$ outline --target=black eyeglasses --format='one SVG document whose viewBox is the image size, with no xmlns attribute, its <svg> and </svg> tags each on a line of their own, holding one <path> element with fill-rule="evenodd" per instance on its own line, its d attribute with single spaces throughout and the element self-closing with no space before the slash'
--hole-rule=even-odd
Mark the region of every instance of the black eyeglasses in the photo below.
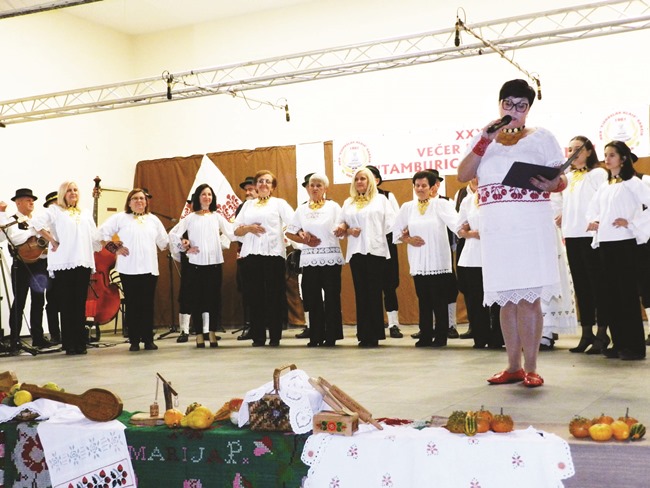
<svg viewBox="0 0 650 488">
<path fill-rule="evenodd" d="M 509 99 L 501 99 L 501 105 L 503 109 L 508 111 L 514 109 L 517 111 L 515 112 L 522 113 L 527 111 L 529 107 L 529 103 L 524 101 L 515 103 Z"/>
</svg>

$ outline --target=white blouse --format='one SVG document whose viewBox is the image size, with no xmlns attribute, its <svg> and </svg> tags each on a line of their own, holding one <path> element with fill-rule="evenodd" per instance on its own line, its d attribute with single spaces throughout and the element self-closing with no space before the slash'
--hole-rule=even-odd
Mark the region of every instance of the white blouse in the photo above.
<svg viewBox="0 0 650 488">
<path fill-rule="evenodd" d="M 344 261 L 340 246 L 340 241 L 334 234 L 334 230 L 340 217 L 342 210 L 338 203 L 328 199 L 320 209 L 311 209 L 308 202 L 299 206 L 292 221 L 287 228 L 288 233 L 296 234 L 301 230 L 305 231 L 318 238 L 321 242 L 318 246 L 314 247 L 306 245 L 301 246 L 300 266 L 322 266 L 343 265 Z"/>
<path fill-rule="evenodd" d="M 457 233 L 465 223 L 469 224 L 470 230 L 479 230 L 479 219 L 478 194 L 467 187 L 467 194 L 461 203 L 459 209 L 458 223 L 456 231 Z M 481 246 L 480 236 L 479 238 L 465 238 L 465 242 L 458 262 L 458 266 L 467 267 L 482 267 Z"/>
<path fill-rule="evenodd" d="M 157 249 L 163 250 L 168 247 L 169 241 L 166 231 L 158 217 L 149 213 L 137 217 L 132 213 L 121 212 L 111 216 L 100 226 L 99 231 L 104 241 L 110 241 L 115 233 L 129 252 L 129 256 L 117 255 L 115 270 L 121 274 L 132 275 L 148 274 L 159 275 Z"/>
<path fill-rule="evenodd" d="M 30 223 L 37 232 L 43 229 L 48 229 L 60 246 L 53 252 L 51 242 L 48 251 L 48 269 L 50 276 L 54 276 L 54 271 L 73 269 L 77 267 L 83 267 L 90 268 L 92 272 L 95 272 L 94 252 L 101 250 L 101 237 L 96 226 L 91 212 L 84 209 L 74 211 L 64 209 L 57 205 L 52 205 L 44 211 L 35 216 Z"/>
<path fill-rule="evenodd" d="M 235 240 L 231 224 L 220 214 L 216 212 L 201 214 L 194 212 L 182 218 L 176 226 L 171 230 L 169 235 L 171 246 L 178 250 L 182 250 L 182 240 L 184 233 L 188 232 L 188 238 L 192 247 L 198 247 L 198 253 L 187 253 L 188 261 L 192 264 L 202 266 L 220 264 L 224 262 L 220 234 L 226 236 L 230 241 Z"/>
<path fill-rule="evenodd" d="M 251 255 L 280 256 L 286 259 L 286 244 L 284 238 L 284 227 L 292 221 L 295 212 L 285 200 L 271 196 L 265 205 L 259 205 L 259 199 L 247 200 L 235 220 L 235 228 L 240 226 L 258 224 L 264 227 L 265 233 L 258 235 L 250 232 L 238 238 L 242 244 L 240 254 L 241 258 Z"/>
<path fill-rule="evenodd" d="M 429 203 L 423 215 L 419 211 L 417 200 L 406 202 L 401 208 L 393 227 L 393 239 L 395 243 L 401 242 L 402 232 L 407 228 L 411 237 L 420 237 L 424 240 L 425 244 L 419 247 L 408 245 L 407 251 L 411 275 L 434 275 L 452 272 L 452 258 L 447 228 L 456 233 L 458 217 L 453 201 L 436 196 L 429 199 Z"/>
<path fill-rule="evenodd" d="M 351 197 L 345 200 L 338 224 L 345 222 L 349 228 L 360 228 L 361 232 L 358 237 L 348 235 L 348 242 L 346 256 L 347 263 L 354 254 L 369 254 L 384 257 L 390 260 L 390 254 L 385 235 L 392 231 L 395 219 L 395 213 L 389 200 L 384 196 L 378 193 L 366 206 L 359 209 Z"/>
<path fill-rule="evenodd" d="M 17 211 L 15 215 L 19 218 L 17 221 L 12 216 L 8 216 L 6 212 L 0 212 L 0 225 L 8 226 L 2 231 L 0 231 L 0 242 L 4 242 L 8 237 L 10 244 L 17 247 L 23 244 L 31 237 L 36 235 L 34 228 L 29 228 L 25 230 L 19 228 L 19 224 L 14 224 L 14 222 L 24 222 L 29 225 L 30 218 Z"/>
<path fill-rule="evenodd" d="M 566 174 L 568 182 L 567 188 L 561 193 L 562 205 L 562 234 L 566 238 L 591 237 L 591 233 L 586 230 L 589 222 L 587 218 L 587 210 L 592 198 L 598 189 L 608 178 L 607 171 L 602 168 L 595 168 L 587 172 L 573 171 Z"/>
<path fill-rule="evenodd" d="M 599 226 L 596 237 L 592 247 L 597 247 L 599 242 L 620 241 L 630 239 L 636 239 L 639 244 L 647 242 L 650 237 L 650 214 L 649 210 L 644 211 L 642 206 L 650 207 L 650 188 L 637 177 L 633 177 L 628 180 L 613 184 L 605 183 L 601 185 L 590 204 L 587 217 L 589 222 L 599 221 Z M 612 224 L 616 218 L 625 218 L 628 222 L 628 227 L 616 227 Z"/>
</svg>

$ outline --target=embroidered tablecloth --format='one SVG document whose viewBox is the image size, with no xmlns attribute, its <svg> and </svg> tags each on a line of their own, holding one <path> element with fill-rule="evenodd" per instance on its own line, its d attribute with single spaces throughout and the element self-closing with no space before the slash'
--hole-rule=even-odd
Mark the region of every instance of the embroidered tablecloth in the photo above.
<svg viewBox="0 0 650 488">
<path fill-rule="evenodd" d="M 574 475 L 574 467 L 568 443 L 555 435 L 529 428 L 505 434 L 487 433 L 470 437 L 463 434 L 453 434 L 442 428 L 427 428 L 419 430 L 408 427 L 385 427 L 382 432 L 363 424 L 354 436 L 349 437 L 320 434 L 310 436 L 305 445 L 301 458 L 310 467 L 304 488 L 345 488 L 349 487 L 382 488 L 442 487 L 447 488 L 557 488 L 563 486 L 562 480 Z"/>
</svg>

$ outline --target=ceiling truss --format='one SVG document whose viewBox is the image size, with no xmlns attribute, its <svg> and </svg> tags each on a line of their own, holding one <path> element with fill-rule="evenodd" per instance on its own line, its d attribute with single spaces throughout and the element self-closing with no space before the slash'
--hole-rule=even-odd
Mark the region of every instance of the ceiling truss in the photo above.
<svg viewBox="0 0 650 488">
<path fill-rule="evenodd" d="M 0 2 L 0 19 L 8 18 L 43 12 L 53 10 L 81 5 L 98 2 L 103 0 L 63 0 L 43 2 L 44 1 L 25 0 L 19 1 L 9 2 L 10 4 L 15 5 L 17 4 L 21 6 L 13 6 L 9 8 L 2 4 L 7 3 L 7 2 Z"/>
<path fill-rule="evenodd" d="M 611 0 L 578 6 L 463 26 L 489 43 L 476 42 L 454 46 L 456 32 L 454 28 L 407 36 L 217 67 L 174 73 L 164 72 L 162 76 L 0 102 L 0 124 L 12 124 L 194 98 L 219 94 L 235 95 L 242 91 L 443 61 L 492 53 L 492 45 L 504 52 L 519 49 L 629 32 L 650 28 L 650 0 Z"/>
</svg>

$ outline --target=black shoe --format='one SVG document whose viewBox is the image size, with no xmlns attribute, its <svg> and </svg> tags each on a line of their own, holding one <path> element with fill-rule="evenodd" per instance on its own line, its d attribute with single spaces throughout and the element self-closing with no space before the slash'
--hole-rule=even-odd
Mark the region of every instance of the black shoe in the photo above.
<svg viewBox="0 0 650 488">
<path fill-rule="evenodd" d="M 76 349 L 75 352 L 78 355 L 86 355 L 87 353 L 87 349 L 85 348 L 78 348 L 80 349 Z"/>
<path fill-rule="evenodd" d="M 378 347 L 378 341 L 362 341 L 360 342 L 359 342 L 358 346 L 362 348 L 374 348 Z"/>
<path fill-rule="evenodd" d="M 51 335 L 50 338 L 50 342 L 55 345 L 60 345 L 61 343 L 61 337 L 56 335 Z"/>
<path fill-rule="evenodd" d="M 487 347 L 487 343 L 475 343 L 472 347 L 472 348 L 477 349 L 485 349 Z"/>
<path fill-rule="evenodd" d="M 419 348 L 428 347 L 432 347 L 433 341 L 431 340 L 420 339 L 415 343 L 415 347 Z"/>
<path fill-rule="evenodd" d="M 418 330 L 418 332 L 411 334 L 411 338 L 415 339 L 419 339 L 420 337 L 420 333 Z"/>
<path fill-rule="evenodd" d="M 434 340 L 431 345 L 431 347 L 438 348 L 447 346 L 447 342 L 446 341 L 442 341 Z"/>
<path fill-rule="evenodd" d="M 189 339 L 188 334 L 184 333 L 186 332 L 181 332 L 181 333 L 177 339 L 176 342 L 179 343 L 187 343 Z"/>
<path fill-rule="evenodd" d="M 158 350 L 158 346 L 155 343 L 151 342 L 147 342 L 149 343 L 145 343 L 144 348 L 146 350 Z"/>
<path fill-rule="evenodd" d="M 603 355 L 607 358 L 610 359 L 615 359 L 620 357 L 619 351 L 618 350 L 613 348 L 610 348 L 603 351 Z"/>
<path fill-rule="evenodd" d="M 48 348 L 53 347 L 56 345 L 44 338 L 39 341 L 36 341 L 32 343 L 32 347 L 34 347 L 40 349 L 44 349 Z"/>
<path fill-rule="evenodd" d="M 582 353 L 586 351 L 587 347 L 588 347 L 594 343 L 595 337 L 596 336 L 586 337 L 582 336 L 580 340 L 578 345 L 576 347 L 568 349 L 572 353 Z"/>
<path fill-rule="evenodd" d="M 255 341 L 255 339 L 252 343 L 252 346 L 255 347 L 261 347 L 265 346 L 265 341 Z"/>
<path fill-rule="evenodd" d="M 646 340 L 645 344 L 648 345 L 650 345 L 650 334 L 649 334 L 647 339 Z"/>
<path fill-rule="evenodd" d="M 73 350 L 66 350 L 65 353 L 67 355 L 76 355 L 76 352 Z"/>
<path fill-rule="evenodd" d="M 640 360 L 644 360 L 645 358 L 645 354 L 632 352 L 632 351 L 624 349 L 620 351 L 619 356 L 621 360 L 630 361 Z"/>
<path fill-rule="evenodd" d="M 470 328 L 467 332 L 460 334 L 459 338 L 462 339 L 473 339 L 474 337 L 474 335 Z"/>
<path fill-rule="evenodd" d="M 327 340 L 321 345 L 324 347 L 335 347 L 336 345 L 336 340 Z"/>
<path fill-rule="evenodd" d="M 275 340 L 273 341 L 269 341 L 269 346 L 274 347 L 278 347 L 280 345 L 280 341 L 279 340 Z"/>
<path fill-rule="evenodd" d="M 448 332 L 447 337 L 450 339 L 456 339 L 460 337 L 460 336 L 457 330 L 454 326 L 450 326 Z"/>
<path fill-rule="evenodd" d="M 303 339 L 304 338 L 309 338 L 310 336 L 310 334 L 309 327 L 305 327 L 301 332 L 295 335 L 295 338 Z"/>
<path fill-rule="evenodd" d="M 237 340 L 249 340 L 251 339 L 250 332 L 250 328 L 244 328 L 242 332 L 237 338 Z"/>
<path fill-rule="evenodd" d="M 307 343 L 307 347 L 317 347 L 321 346 L 321 343 L 317 342 L 314 342 L 310 341 Z"/>
<path fill-rule="evenodd" d="M 394 325 L 389 328 L 390 336 L 392 338 L 403 338 L 403 335 L 397 325 Z"/>
<path fill-rule="evenodd" d="M 139 344 L 135 343 L 130 345 L 129 351 L 134 352 L 136 352 L 140 350 L 140 348 Z"/>
</svg>

